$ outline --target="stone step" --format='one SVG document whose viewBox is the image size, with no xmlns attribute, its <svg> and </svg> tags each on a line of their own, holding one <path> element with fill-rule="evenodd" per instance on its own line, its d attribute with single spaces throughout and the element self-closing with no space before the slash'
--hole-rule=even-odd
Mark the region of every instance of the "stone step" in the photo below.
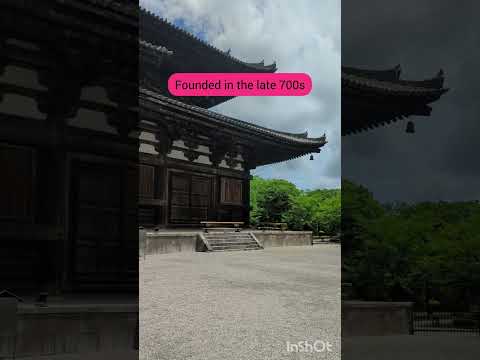
<svg viewBox="0 0 480 360">
<path fill-rule="evenodd" d="M 210 234 L 204 234 L 204 236 L 209 237 L 215 238 L 230 237 L 250 237 L 250 235 L 249 234 L 239 233 L 230 233 L 228 234 L 214 234 L 216 235 Z"/>
<path fill-rule="evenodd" d="M 206 240 L 213 243 L 217 242 L 221 242 L 225 241 L 230 242 L 255 242 L 255 240 L 251 238 L 238 238 L 240 239 L 235 238 L 231 238 L 215 239 L 210 239 L 206 238 Z"/>
<path fill-rule="evenodd" d="M 216 238 L 210 238 L 206 237 L 207 240 L 210 241 L 214 241 L 212 242 L 219 241 L 226 241 L 224 240 L 233 241 L 255 241 L 250 237 L 240 237 L 234 238 L 234 237 Z"/>
<path fill-rule="evenodd" d="M 251 234 L 247 233 L 233 232 L 226 233 L 206 233 L 202 235 L 208 243 L 212 251 L 228 251 L 249 250 L 253 250 L 262 249 Z"/>
<path fill-rule="evenodd" d="M 245 247 L 258 247 L 258 244 L 256 243 L 225 243 L 223 244 L 211 244 L 211 247 L 214 248 L 225 248 L 232 247 L 230 248 Z"/>
<path fill-rule="evenodd" d="M 213 252 L 214 251 L 218 251 L 239 250 L 254 250 L 261 249 L 260 247 L 248 246 L 238 247 L 234 247 L 228 246 L 230 247 L 212 247 Z"/>
<path fill-rule="evenodd" d="M 312 245 L 326 244 L 330 243 L 330 241 L 320 240 L 312 240 Z"/>
<path fill-rule="evenodd" d="M 217 244 L 211 244 L 209 245 L 213 248 L 222 247 L 238 247 L 245 246 L 243 247 L 250 246 L 258 246 L 258 244 L 254 243 L 221 243 Z"/>
<path fill-rule="evenodd" d="M 202 233 L 206 236 L 218 236 L 235 235 L 233 236 L 240 235 L 249 235 L 249 233 L 245 232 L 210 232 L 206 233 Z"/>
<path fill-rule="evenodd" d="M 210 234 L 204 234 L 205 237 L 214 238 L 232 237 L 250 237 L 248 234 L 234 233 L 230 234 L 214 234 L 216 235 Z"/>
<path fill-rule="evenodd" d="M 226 241 L 224 242 L 220 242 L 210 243 L 210 245 L 215 246 L 227 246 L 234 245 L 232 246 L 239 245 L 245 245 L 243 246 L 249 245 L 253 245 L 258 246 L 258 244 L 254 241 L 245 241 L 239 242 L 241 241 L 234 242 L 230 241 Z"/>
<path fill-rule="evenodd" d="M 255 248 L 234 248 L 218 249 L 212 250 L 215 252 L 235 251 L 246 251 L 261 250 L 261 248 L 259 247 Z"/>
<path fill-rule="evenodd" d="M 210 239 L 206 238 L 207 241 L 212 243 L 219 242 L 225 242 L 223 241 L 232 242 L 256 242 L 251 238 L 242 238 L 238 239 L 232 238 L 214 239 Z"/>
</svg>

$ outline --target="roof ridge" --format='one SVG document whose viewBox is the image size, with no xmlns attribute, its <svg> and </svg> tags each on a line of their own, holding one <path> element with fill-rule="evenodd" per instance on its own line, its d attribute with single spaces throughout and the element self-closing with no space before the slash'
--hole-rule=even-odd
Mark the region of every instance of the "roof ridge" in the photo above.
<svg viewBox="0 0 480 360">
<path fill-rule="evenodd" d="M 158 21 L 163 23 L 181 33 L 185 36 L 201 44 L 211 50 L 217 52 L 221 54 L 225 57 L 233 61 L 246 66 L 254 67 L 261 66 L 265 68 L 268 68 L 274 72 L 277 70 L 276 61 L 269 65 L 264 66 L 264 60 L 257 63 L 251 63 L 243 61 L 235 57 L 230 54 L 230 49 L 223 51 L 212 45 L 206 41 L 178 26 L 174 24 L 168 20 L 140 6 L 140 13 L 142 12 Z"/>
<path fill-rule="evenodd" d="M 380 81 L 391 80 L 389 81 L 395 80 L 399 80 L 400 76 L 402 70 L 400 65 L 398 64 L 391 68 L 377 70 L 375 69 L 370 69 L 353 67 L 343 66 L 341 68 L 341 73 L 346 73 L 350 75 L 363 76 L 379 80 Z"/>
<path fill-rule="evenodd" d="M 84 0 L 90 4 L 90 5 L 103 7 L 103 8 L 112 10 L 127 16 L 132 16 L 137 18 L 139 14 L 138 9 L 139 5 L 133 3 L 133 1 L 117 0 Z M 57 2 L 62 2 L 64 4 L 65 0 L 57 0 Z M 73 0 L 74 2 L 78 0 Z M 70 3 L 72 0 L 69 0 Z"/>
<path fill-rule="evenodd" d="M 351 87 L 368 88 L 373 91 L 385 93 L 386 94 L 412 96 L 422 96 L 430 99 L 427 103 L 435 101 L 443 94 L 450 90 L 447 88 L 443 88 L 439 81 L 439 85 L 433 85 L 435 79 L 415 82 L 402 81 L 396 82 L 392 82 L 376 80 L 349 74 L 345 74 L 342 78 L 342 89 L 344 86 Z"/>
<path fill-rule="evenodd" d="M 348 79 L 344 75 L 355 78 L 368 80 L 369 81 L 375 81 L 387 83 L 404 86 L 410 86 L 420 90 L 424 89 L 427 90 L 442 90 L 444 81 L 444 73 L 441 68 L 434 77 L 420 80 L 408 80 L 400 79 L 401 69 L 401 65 L 397 65 L 393 68 L 385 70 L 372 70 L 350 67 L 342 67 L 342 78 Z"/>
</svg>

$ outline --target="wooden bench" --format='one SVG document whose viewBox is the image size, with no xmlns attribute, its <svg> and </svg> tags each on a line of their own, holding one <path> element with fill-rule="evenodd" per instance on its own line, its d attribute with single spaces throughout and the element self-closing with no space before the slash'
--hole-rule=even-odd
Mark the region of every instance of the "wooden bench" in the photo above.
<svg viewBox="0 0 480 360">
<path fill-rule="evenodd" d="M 257 225 L 257 229 L 262 230 L 279 230 L 283 231 L 287 230 L 287 223 L 279 222 L 281 223 L 267 222 L 263 222 L 265 223 L 260 223 L 258 227 Z"/>
<path fill-rule="evenodd" d="M 223 230 L 229 230 L 234 229 L 235 232 L 239 232 L 244 224 L 244 222 L 229 222 L 207 221 L 201 221 L 200 223 L 202 224 L 204 228 L 204 232 L 208 233 L 209 228 L 210 229 Z"/>
</svg>

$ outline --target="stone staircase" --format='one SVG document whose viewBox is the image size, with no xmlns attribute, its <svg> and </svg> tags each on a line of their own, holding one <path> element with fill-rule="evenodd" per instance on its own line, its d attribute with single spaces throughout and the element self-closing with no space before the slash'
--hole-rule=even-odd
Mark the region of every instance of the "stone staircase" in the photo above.
<svg viewBox="0 0 480 360">
<path fill-rule="evenodd" d="M 330 242 L 330 236 L 322 236 L 318 237 L 313 237 L 312 240 L 312 245 L 316 245 L 328 243 Z"/>
<path fill-rule="evenodd" d="M 249 232 L 242 232 L 230 231 L 226 232 L 214 231 L 209 231 L 211 232 L 201 234 L 202 239 L 206 246 L 208 251 L 229 251 L 252 250 L 258 250 L 263 248 L 253 234 Z"/>
<path fill-rule="evenodd" d="M 312 240 L 312 245 L 326 244 L 331 243 L 337 243 L 340 241 L 340 237 L 339 235 L 329 236 L 321 236 L 313 237 Z"/>
</svg>

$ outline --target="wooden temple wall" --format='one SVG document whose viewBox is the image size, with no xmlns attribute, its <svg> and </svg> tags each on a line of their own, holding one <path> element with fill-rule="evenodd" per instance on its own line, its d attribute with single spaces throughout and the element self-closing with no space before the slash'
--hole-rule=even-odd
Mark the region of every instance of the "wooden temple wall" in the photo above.
<svg viewBox="0 0 480 360">
<path fill-rule="evenodd" d="M 140 148 L 139 219 L 140 224 L 146 228 L 165 227 L 199 227 L 201 221 L 243 221 L 248 225 L 249 211 L 249 184 L 250 178 L 249 171 L 245 169 L 241 155 L 237 155 L 234 162 L 228 160 L 228 155 L 217 166 L 213 166 L 209 159 L 210 151 L 209 146 L 201 145 L 195 150 L 198 156 L 192 161 L 187 158 L 185 153 L 189 151 L 182 140 L 176 140 L 168 154 L 159 154 L 155 149 L 155 140 L 153 134 L 144 131 L 140 137 Z M 229 167 L 228 162 L 234 166 Z"/>
<path fill-rule="evenodd" d="M 5 288 L 20 294 L 29 294 L 47 290 L 51 295 L 58 292 L 103 289 L 137 289 L 138 275 L 137 249 L 138 245 L 137 199 L 138 189 L 138 139 L 121 137 L 105 113 L 115 113 L 117 105 L 108 99 L 104 88 L 96 86 L 82 88 L 79 101 L 79 107 L 74 116 L 64 115 L 54 117 L 39 104 L 50 96 L 49 89 L 39 83 L 39 74 L 34 67 L 16 63 L 7 65 L 0 73 L 0 120 L 2 124 L 0 135 L 0 234 L 0 290 Z M 35 44 L 22 43 L 23 47 L 36 52 Z M 58 106 L 62 105 L 63 99 L 58 98 Z M 49 109 L 56 105 L 49 104 Z"/>
</svg>

